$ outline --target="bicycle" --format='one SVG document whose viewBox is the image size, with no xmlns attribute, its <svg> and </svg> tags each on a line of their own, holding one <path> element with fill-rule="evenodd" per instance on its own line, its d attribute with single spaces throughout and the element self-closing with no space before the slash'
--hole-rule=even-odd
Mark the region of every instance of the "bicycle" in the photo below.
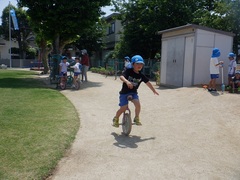
<svg viewBox="0 0 240 180">
<path fill-rule="evenodd" d="M 79 90 L 80 88 L 80 78 L 78 74 L 78 78 L 77 78 L 75 83 L 73 83 L 73 81 L 74 79 L 72 74 L 74 73 L 71 71 L 70 70 L 70 75 L 66 75 L 68 76 L 64 78 L 62 82 L 61 81 L 61 76 L 59 76 L 60 84 L 59 82 L 60 86 L 59 84 L 61 90 L 65 90 L 67 86 L 68 86 L 72 87 L 74 84 L 74 89 Z"/>
<path fill-rule="evenodd" d="M 131 133 L 132 127 L 132 125 L 134 125 L 137 123 L 133 123 L 131 117 L 131 112 L 129 107 L 128 106 L 126 110 L 123 114 L 122 123 L 121 123 L 118 125 L 122 125 L 122 131 L 123 131 L 122 133 L 127 136 Z M 132 103 L 133 98 L 130 94 L 128 97 L 128 101 L 131 101 Z"/>
</svg>

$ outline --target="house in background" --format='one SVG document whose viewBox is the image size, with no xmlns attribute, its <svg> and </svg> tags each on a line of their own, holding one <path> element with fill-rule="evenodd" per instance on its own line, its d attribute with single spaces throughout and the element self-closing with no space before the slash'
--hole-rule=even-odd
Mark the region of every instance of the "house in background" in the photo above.
<svg viewBox="0 0 240 180">
<path fill-rule="evenodd" d="M 121 32 L 123 31 L 123 26 L 121 24 L 121 20 L 116 19 L 116 17 L 120 14 L 118 13 L 113 13 L 108 16 L 103 18 L 103 20 L 104 18 L 109 26 L 106 30 L 106 34 L 107 34 L 102 40 L 105 45 L 105 47 L 102 52 L 101 59 L 105 59 L 103 58 L 110 52 L 114 50 L 116 43 L 120 41 Z"/>
<path fill-rule="evenodd" d="M 228 58 L 228 53 L 232 51 L 234 34 L 229 32 L 222 31 L 206 27 L 192 24 L 188 24 L 186 25 L 157 32 L 162 35 L 161 63 L 161 85 L 173 86 L 178 87 L 187 87 L 195 85 L 204 84 L 208 84 L 210 77 L 209 66 L 213 48 L 219 48 L 221 53 L 219 60 L 224 61 L 224 81 L 227 82 L 227 70 L 229 61 Z M 221 83 L 221 74 L 219 80 L 218 78 L 218 83 Z"/>
<path fill-rule="evenodd" d="M 4 40 L 1 36 L 0 38 L 0 65 L 1 63 L 2 65 L 1 60 L 6 59 L 4 60 L 8 59 L 8 60 L 10 59 L 9 48 L 10 50 L 10 45 L 9 41 Z M 16 41 L 12 41 L 11 43 L 11 47 L 14 48 L 18 48 L 19 46 L 18 47 L 18 42 Z M 14 55 L 16 54 L 12 54 L 12 56 Z"/>
</svg>

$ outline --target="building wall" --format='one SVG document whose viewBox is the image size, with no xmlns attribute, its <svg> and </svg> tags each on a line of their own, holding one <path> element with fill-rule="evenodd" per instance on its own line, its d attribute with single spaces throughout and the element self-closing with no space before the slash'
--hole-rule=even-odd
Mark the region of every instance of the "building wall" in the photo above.
<svg viewBox="0 0 240 180">
<path fill-rule="evenodd" d="M 213 48 L 217 47 L 221 50 L 221 55 L 219 58 L 220 61 L 224 61 L 224 80 L 226 83 L 227 79 L 228 53 L 232 51 L 233 39 L 233 34 L 221 31 L 203 27 L 199 26 L 195 27 L 194 25 L 189 25 L 185 26 L 162 31 L 159 33 L 162 33 L 161 73 L 161 85 L 178 86 L 188 86 L 202 84 L 208 84 L 210 77 L 209 66 Z M 184 37 L 184 41 L 179 44 L 177 39 L 181 38 Z M 220 85 L 222 77 L 220 68 L 220 77 L 217 81 Z M 175 55 L 177 51 L 183 51 L 183 54 Z M 183 67 L 182 69 L 181 58 L 183 58 Z M 182 74 L 181 69 L 183 72 Z"/>
<path fill-rule="evenodd" d="M 10 47 L 10 45 L 9 41 L 3 40 L 5 39 L 0 38 L 0 59 L 10 59 L 9 51 Z M 15 47 L 17 48 L 19 47 L 17 41 L 12 41 L 11 43 L 11 47 Z"/>
<path fill-rule="evenodd" d="M 108 23 L 109 27 L 107 27 L 106 32 L 107 35 L 104 37 L 103 38 L 103 42 L 105 45 L 105 49 L 101 52 L 101 56 L 102 55 L 100 59 L 102 59 L 103 60 L 106 55 L 107 54 L 111 51 L 113 51 L 115 47 L 116 43 L 120 41 L 120 32 L 124 31 L 123 30 L 123 26 L 122 28 L 121 21 L 113 18 L 118 15 L 119 15 L 118 13 L 114 13 L 106 17 L 105 18 L 106 22 Z M 112 25 L 114 25 L 114 32 L 111 30 L 113 30 Z"/>
<path fill-rule="evenodd" d="M 103 42 L 106 44 L 107 48 L 114 48 L 114 47 L 117 41 L 118 42 L 120 39 L 120 33 L 118 32 L 122 31 L 121 21 L 119 20 L 112 20 L 108 22 L 109 25 L 114 24 L 114 33 L 109 33 L 109 28 L 107 28 L 107 36 L 103 38 Z"/>
<path fill-rule="evenodd" d="M 194 80 L 194 84 L 203 84 L 208 83 L 209 79 L 210 79 L 209 74 L 209 63 L 212 53 L 212 49 L 216 47 L 220 49 L 221 55 L 218 59 L 220 60 L 218 61 L 224 61 L 224 81 L 227 82 L 227 75 L 228 57 L 228 53 L 232 51 L 233 37 L 222 34 L 206 31 L 199 29 L 197 30 L 196 47 L 196 54 L 195 59 L 196 57 L 195 63 Z M 220 78 L 217 79 L 217 83 L 221 83 L 221 68 L 220 70 Z"/>
</svg>

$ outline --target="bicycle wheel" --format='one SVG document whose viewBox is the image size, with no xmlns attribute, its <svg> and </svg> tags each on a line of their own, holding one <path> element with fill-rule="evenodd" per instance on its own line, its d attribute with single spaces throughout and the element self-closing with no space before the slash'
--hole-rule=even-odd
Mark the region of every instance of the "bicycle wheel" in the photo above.
<svg viewBox="0 0 240 180">
<path fill-rule="evenodd" d="M 127 113 L 125 112 L 122 119 L 122 126 L 123 134 L 127 136 L 130 134 L 132 127 L 132 122 L 130 114 L 131 113 Z"/>
<path fill-rule="evenodd" d="M 60 88 L 61 90 L 65 90 L 66 88 L 66 83 L 60 83 Z"/>
<path fill-rule="evenodd" d="M 75 89 L 78 90 L 80 89 L 80 82 L 78 81 L 76 81 L 75 85 Z"/>
</svg>

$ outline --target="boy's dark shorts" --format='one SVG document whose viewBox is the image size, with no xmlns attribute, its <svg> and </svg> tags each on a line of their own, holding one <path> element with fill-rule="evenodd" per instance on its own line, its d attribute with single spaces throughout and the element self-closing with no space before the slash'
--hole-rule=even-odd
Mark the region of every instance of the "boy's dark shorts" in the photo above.
<svg viewBox="0 0 240 180">
<path fill-rule="evenodd" d="M 219 78 L 219 74 L 210 74 L 210 78 L 212 79 L 216 79 Z"/>
<path fill-rule="evenodd" d="M 64 77 L 67 76 L 67 72 L 61 72 L 60 75 L 60 77 Z"/>
<path fill-rule="evenodd" d="M 76 76 L 80 75 L 80 72 L 74 72 L 74 76 Z"/>
<path fill-rule="evenodd" d="M 130 94 L 133 98 L 133 101 L 135 99 L 139 99 L 139 97 L 137 93 L 129 93 L 125 94 L 120 94 L 119 97 L 119 106 L 123 106 L 129 104 L 127 103 L 129 102 L 127 98 Z"/>
</svg>

